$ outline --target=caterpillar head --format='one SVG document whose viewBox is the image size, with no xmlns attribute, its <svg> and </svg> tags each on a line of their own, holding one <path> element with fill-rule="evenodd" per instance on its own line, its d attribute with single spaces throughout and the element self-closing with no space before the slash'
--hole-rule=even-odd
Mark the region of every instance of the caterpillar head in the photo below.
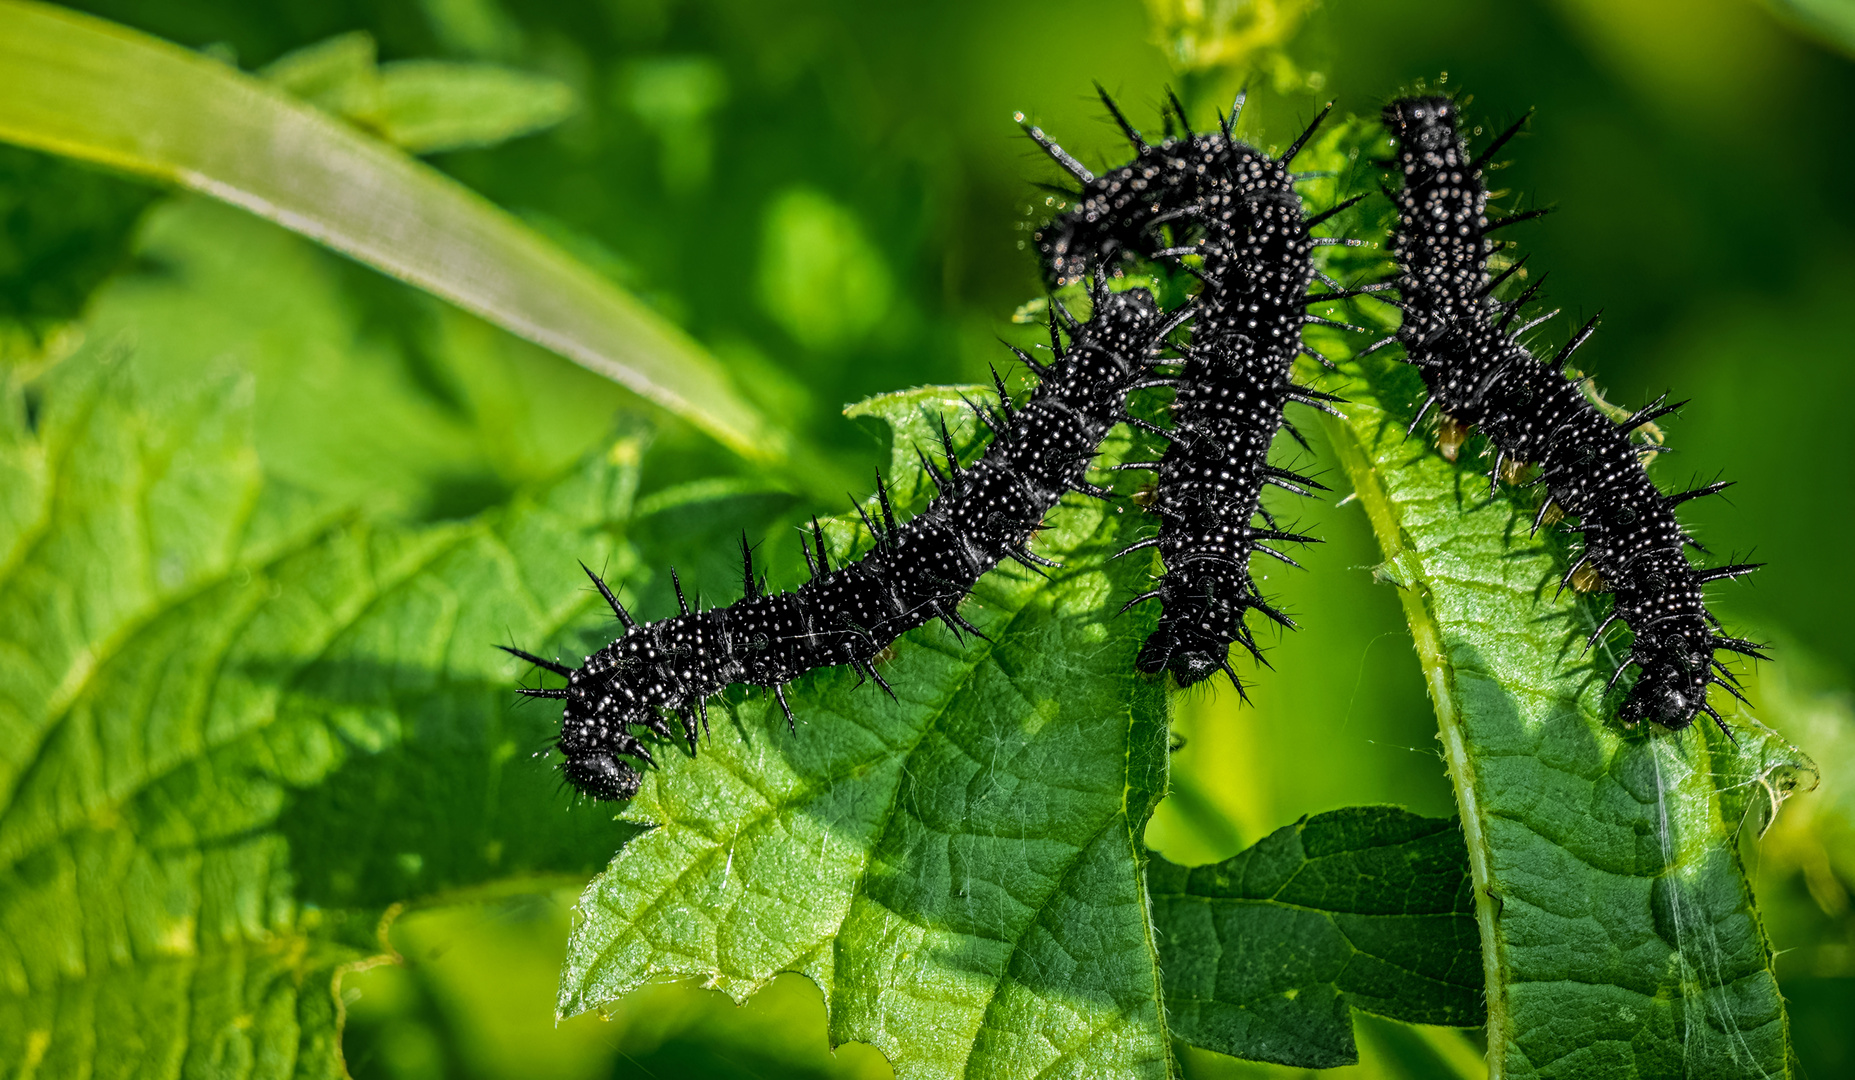
<svg viewBox="0 0 1855 1080">
<path fill-rule="evenodd" d="M 651 759 L 648 748 L 628 731 L 630 723 L 601 706 L 610 699 L 599 699 L 586 694 L 568 697 L 557 746 L 566 759 L 561 767 L 564 778 L 581 793 L 600 801 L 620 801 L 633 797 L 640 788 L 641 775 L 630 759 L 637 759 L 649 766 Z M 653 714 L 651 718 L 660 727 L 662 721 Z"/>
<path fill-rule="evenodd" d="M 1704 684 L 1697 692 L 1688 687 L 1646 678 L 1639 680 L 1622 705 L 1619 715 L 1627 722 L 1638 723 L 1646 719 L 1673 730 L 1680 730 L 1690 725 L 1704 695 Z"/>
<path fill-rule="evenodd" d="M 1697 654 L 1684 639 L 1675 638 L 1665 643 L 1651 642 L 1652 632 L 1638 636 L 1637 653 L 1649 652 L 1636 681 L 1619 710 L 1619 716 L 1629 724 L 1648 720 L 1672 730 L 1681 730 L 1691 725 L 1699 712 L 1707 708 L 1706 696 L 1709 680 L 1710 651 Z"/>
<path fill-rule="evenodd" d="M 649 747 L 631 731 L 636 726 L 664 736 L 670 731 L 656 708 L 629 692 L 622 674 L 638 663 L 610 647 L 588 658 L 586 665 L 568 674 L 560 734 L 555 744 L 566 759 L 561 767 L 564 778 L 581 793 L 599 801 L 619 801 L 634 797 L 642 780 L 637 763 L 654 764 Z"/>
<path fill-rule="evenodd" d="M 1227 663 L 1225 656 L 1214 656 L 1208 652 L 1178 651 L 1173 654 L 1166 665 L 1181 688 L 1192 686 L 1222 670 Z M 1217 642 L 1218 651 L 1227 655 L 1229 646 Z"/>
<path fill-rule="evenodd" d="M 1221 671 L 1228 671 L 1229 642 L 1209 635 L 1196 634 L 1173 627 L 1163 626 L 1144 643 L 1136 663 L 1137 669 L 1148 674 L 1170 671 L 1180 688 L 1192 686 Z M 1236 676 L 1232 672 L 1232 682 L 1237 683 Z"/>
<path fill-rule="evenodd" d="M 610 750 L 588 749 L 574 753 L 569 753 L 562 767 L 562 773 L 566 780 L 582 793 L 598 801 L 623 801 L 635 796 L 640 787 L 641 775 L 635 767 Z"/>
<path fill-rule="evenodd" d="M 1404 147 L 1430 154 L 1440 154 L 1455 145 L 1459 139 L 1456 128 L 1459 112 L 1456 102 L 1446 97 L 1420 97 L 1400 99 L 1387 106 L 1383 113 L 1383 120 Z"/>
</svg>

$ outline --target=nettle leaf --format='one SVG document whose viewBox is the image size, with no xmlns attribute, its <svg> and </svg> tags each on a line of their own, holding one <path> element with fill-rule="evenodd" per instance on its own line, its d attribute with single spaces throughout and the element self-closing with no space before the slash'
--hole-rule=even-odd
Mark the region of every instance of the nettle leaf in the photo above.
<svg viewBox="0 0 1855 1080">
<path fill-rule="evenodd" d="M 898 506 L 924 507 L 936 492 L 932 479 L 920 469 L 916 455 L 917 448 L 939 464 L 942 455 L 939 424 L 944 421 L 960 461 L 970 461 L 978 456 L 986 437 L 967 402 L 980 404 L 997 399 L 995 388 L 973 384 L 958 386 L 928 386 L 883 394 L 844 407 L 844 416 L 884 427 L 891 447 L 890 463 L 883 476 Z M 854 532 L 848 523 L 857 519 L 852 514 L 844 519 L 846 541 Z"/>
<path fill-rule="evenodd" d="M 79 352 L 28 389 L 11 368 L 0 406 L 0 806 L 0 1058 L 42 1076 L 118 1075 L 183 1067 L 191 1074 L 339 1075 L 332 976 L 368 951 L 383 907 L 493 883 L 586 874 L 625 833 L 594 815 L 565 815 L 555 776 L 530 757 L 548 744 L 549 716 L 513 710 L 507 686 L 522 667 L 490 646 L 554 634 L 596 602 L 566 551 L 625 570 L 633 558 L 621 535 L 636 478 L 639 440 L 626 438 L 561 480 L 470 520 L 420 527 L 381 527 L 265 475 L 252 445 L 250 377 L 232 373 L 176 386 L 143 380 L 131 354 L 99 345 Z"/>
<path fill-rule="evenodd" d="M 653 772 L 623 817 L 649 829 L 626 845 L 582 897 L 557 1005 L 563 1016 L 594 1008 L 652 980 L 693 976 L 742 1000 L 784 970 L 803 971 L 824 990 L 832 1040 L 872 1042 L 903 1075 L 1167 1076 L 1171 1068 L 1156 947 L 1145 893 L 1141 831 L 1166 782 L 1165 700 L 1159 683 L 1136 676 L 1131 661 L 1152 622 L 1141 614 L 1113 617 L 1147 572 L 1136 560 L 1109 560 L 1138 517 L 1115 504 L 1066 499 L 1038 540 L 1039 550 L 1066 563 L 1046 579 L 1012 566 L 986 576 L 963 612 L 993 639 L 959 642 L 942 629 L 927 627 L 900 640 L 883 670 L 900 699 L 894 703 L 844 669 L 813 673 L 789 692 L 800 727 L 790 734 L 778 709 L 752 697 L 718 713 L 701 753 Z M 877 399 L 863 408 L 894 418 L 898 457 L 926 402 L 918 392 Z M 898 469 L 900 484 L 912 484 L 919 466 Z M 951 420 L 965 407 L 942 399 Z"/>
<path fill-rule="evenodd" d="M 1561 536 L 1527 537 L 1538 489 L 1503 487 L 1491 496 L 1472 442 L 1459 465 L 1448 463 L 1423 436 L 1404 436 L 1424 392 L 1415 369 L 1375 358 L 1336 388 L 1349 400 L 1346 419 L 1325 425 L 1387 556 L 1382 576 L 1398 585 L 1438 712 L 1443 746 L 1463 812 L 1487 977 L 1490 1052 L 1494 1070 L 1509 1076 L 1792 1076 L 1782 999 L 1736 845 L 1750 800 L 1787 788 L 1791 774 L 1810 769 L 1806 758 L 1747 715 L 1729 713 L 1737 744 L 1703 722 L 1683 732 L 1623 729 L 1605 703 L 1604 685 L 1621 656 L 1605 644 L 1580 657 L 1602 603 L 1554 590 L 1569 563 Z"/>
<path fill-rule="evenodd" d="M 1682 732 L 1622 726 L 1604 688 L 1622 658 L 1617 637 L 1583 651 L 1610 602 L 1559 588 L 1575 543 L 1560 529 L 1529 536 L 1542 488 L 1488 483 L 1494 461 L 1477 435 L 1451 464 L 1435 447 L 1428 428 L 1406 435 L 1426 394 L 1420 375 L 1391 349 L 1362 361 L 1345 359 L 1362 340 L 1318 330 L 1316 346 L 1342 365 L 1322 386 L 1346 397 L 1345 417 L 1322 422 L 1386 556 L 1377 576 L 1398 588 L 1439 719 L 1439 736 L 1457 795 L 1474 884 L 1486 984 L 1491 1076 L 1792 1076 L 1786 1022 L 1771 959 L 1736 846 L 1747 823 L 1755 830 L 1811 765 L 1803 754 L 1737 708 L 1725 713 L 1736 735 L 1730 740 L 1705 720 Z M 1333 171 L 1335 184 L 1354 182 L 1364 163 L 1386 157 L 1383 131 L 1369 119 L 1337 126 L 1314 149 L 1309 167 Z M 1335 223 L 1370 243 L 1327 267 L 1344 279 L 1382 275 L 1387 222 L 1355 210 Z M 1396 326 L 1396 310 L 1366 299 L 1328 313 L 1353 324 Z"/>
<path fill-rule="evenodd" d="M 1394 807 L 1360 807 L 1324 813 L 1283 828 L 1225 862 L 1187 869 L 1154 854 L 1147 872 L 1172 1034 L 1196 1046 L 1243 1058 L 1311 1068 L 1327 1068 L 1357 1062 L 1350 1015 L 1354 1008 L 1413 1023 L 1470 1026 L 1483 1022 L 1482 975 L 1466 849 L 1456 822 L 1424 818 Z"/>
</svg>

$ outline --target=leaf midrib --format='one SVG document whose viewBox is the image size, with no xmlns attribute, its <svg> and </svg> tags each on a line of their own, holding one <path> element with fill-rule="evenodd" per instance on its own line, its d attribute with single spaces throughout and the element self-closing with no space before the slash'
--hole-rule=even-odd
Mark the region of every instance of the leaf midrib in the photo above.
<svg viewBox="0 0 1855 1080">
<path fill-rule="evenodd" d="M 1493 892 L 1492 849 L 1483 831 L 1479 801 L 1479 778 L 1455 708 L 1455 670 L 1444 647 L 1428 587 L 1406 587 L 1397 589 L 1439 722 L 1439 737 L 1457 796 L 1469 862 L 1478 933 L 1482 949 L 1487 1036 L 1490 1047 L 1511 1043 L 1513 1035 L 1501 954 L 1504 941 L 1499 929 L 1499 913 Z M 1373 460 L 1347 420 L 1322 413 L 1320 420 L 1370 521 L 1388 563 L 1402 565 L 1422 556 L 1415 552 L 1378 473 L 1380 462 Z M 1488 1080 L 1504 1080 L 1505 1054 L 1490 1051 Z M 1389 421 L 1389 414 L 1380 411 L 1381 425 Z"/>
<path fill-rule="evenodd" d="M 1109 814 L 1098 829 L 1076 848 L 1073 854 L 1066 859 L 1062 872 L 1055 877 L 1047 895 L 1012 939 L 1010 948 L 1000 965 L 1000 975 L 993 982 L 984 1005 L 980 1012 L 980 1019 L 961 1069 L 961 1076 L 979 1079 L 973 1071 L 972 1057 L 978 1046 L 978 1035 L 989 1027 L 999 992 L 1011 978 L 1012 963 L 1022 950 L 1025 939 L 1039 924 L 1041 917 L 1048 909 L 1053 899 L 1061 895 L 1063 888 L 1092 846 L 1104 837 L 1125 814 L 1121 812 Z M 1164 1026 L 1162 1002 L 1157 1006 L 1163 1031 Z"/>
</svg>

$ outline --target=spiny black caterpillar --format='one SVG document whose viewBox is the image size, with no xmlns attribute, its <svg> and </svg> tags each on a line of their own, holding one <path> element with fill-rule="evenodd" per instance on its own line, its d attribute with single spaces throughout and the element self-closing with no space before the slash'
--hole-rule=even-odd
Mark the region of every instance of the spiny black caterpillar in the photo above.
<svg viewBox="0 0 1855 1080">
<path fill-rule="evenodd" d="M 692 612 L 677 585 L 680 615 L 641 625 L 633 619 L 602 580 L 586 571 L 627 631 L 576 669 L 511 647 L 508 652 L 568 679 L 563 687 L 522 689 L 522 694 L 565 701 L 559 746 L 566 780 L 594 799 L 617 800 L 633 797 L 642 779 L 633 762 L 654 763 L 642 733 L 670 738 L 665 712 L 675 715 L 693 753 L 708 698 L 734 683 L 769 688 L 792 723 L 783 685 L 817 668 L 848 663 L 893 694 L 873 662 L 898 636 L 938 617 L 956 632 L 985 636 L 958 613 L 958 606 L 982 575 L 1007 556 L 1029 566 L 1053 564 L 1029 551 L 1030 540 L 1065 491 L 1107 496 L 1084 476 L 1100 442 L 1123 416 L 1125 395 L 1152 382 L 1166 338 L 1187 316 L 1165 316 L 1146 289 L 1112 292 L 1098 283 L 1089 320 L 1081 324 L 1052 304 L 1052 360 L 1044 364 L 1018 351 L 1040 380 L 1026 404 L 1015 408 L 999 379 L 999 405 L 973 408 L 995 435 L 981 459 L 963 469 L 942 424 L 946 472 L 921 455 L 922 468 L 937 482 L 938 494 L 921 515 L 898 525 L 886 489 L 878 477 L 879 522 L 862 517 L 877 544 L 863 557 L 835 570 L 829 568 L 822 530 L 812 521 L 816 552 L 804 550 L 813 578 L 793 592 L 773 594 L 755 576 L 751 551 L 743 537 L 744 597 L 728 607 Z M 1060 313 L 1070 340 L 1064 347 L 1056 324 Z"/>
<path fill-rule="evenodd" d="M 1524 118 L 1472 158 L 1458 129 L 1459 107 L 1448 97 L 1419 97 L 1398 100 L 1384 110 L 1384 120 L 1398 146 L 1395 164 L 1404 184 L 1392 195 L 1399 215 L 1394 241 L 1403 324 L 1393 339 L 1403 344 L 1407 360 L 1420 368 L 1430 393 L 1417 418 L 1438 405 L 1451 421 L 1481 429 L 1498 451 L 1490 484 L 1499 482 L 1504 465 L 1536 464 L 1549 494 L 1533 524 L 1535 533 L 1555 510 L 1576 517 L 1584 548 L 1560 587 L 1594 570 L 1597 587 L 1613 592 L 1614 606 L 1590 640 L 1594 643 L 1619 619 L 1633 631 L 1631 651 L 1610 681 L 1612 688 L 1632 664 L 1641 669 L 1619 712 L 1629 723 L 1648 719 L 1671 729 L 1685 729 L 1702 710 L 1728 729 L 1706 697 L 1711 683 L 1743 699 L 1732 673 L 1714 657 L 1716 648 L 1763 659 L 1760 645 L 1722 634 L 1704 604 L 1703 586 L 1749 573 L 1757 564 L 1732 564 L 1699 570 L 1689 562 L 1683 546 L 1706 550 L 1678 526 L 1673 508 L 1690 499 L 1715 494 L 1729 485 L 1719 482 L 1664 496 L 1648 478 L 1632 432 L 1679 407 L 1659 399 L 1618 423 L 1604 416 L 1560 368 L 1595 329 L 1595 317 L 1546 363 L 1536 359 L 1518 339 L 1550 314 L 1514 327 L 1521 310 L 1541 286 L 1537 280 L 1511 301 L 1496 300 L 1492 293 L 1519 269 L 1518 262 L 1491 278 L 1487 260 L 1499 245 L 1486 234 L 1540 212 L 1532 211 L 1489 223 L 1482 174 L 1487 161 L 1521 128 Z"/>
<path fill-rule="evenodd" d="M 1157 470 L 1158 486 L 1151 509 L 1160 519 L 1159 533 L 1120 553 L 1157 546 L 1166 569 L 1154 589 L 1128 602 L 1160 599 L 1164 614 L 1136 661 L 1142 672 L 1171 671 L 1180 686 L 1189 686 L 1223 669 L 1241 693 L 1244 687 L 1227 660 L 1233 641 L 1262 661 L 1261 649 L 1244 621 L 1251 610 L 1291 630 L 1295 623 L 1260 595 L 1248 569 L 1256 551 L 1298 567 L 1298 563 L 1266 542 L 1308 543 L 1316 538 L 1280 529 L 1260 500 L 1265 483 L 1304 495 L 1321 484 L 1267 462 L 1272 439 L 1281 427 L 1302 438 L 1284 418 L 1284 405 L 1291 400 L 1331 412 L 1336 397 L 1292 382 L 1292 363 L 1305 352 L 1301 328 L 1308 323 L 1341 325 L 1305 312 L 1306 306 L 1384 287 L 1349 290 L 1321 275 L 1329 291 L 1309 294 L 1316 275 L 1311 257 L 1314 247 L 1347 241 L 1310 236 L 1311 228 L 1359 200 L 1350 200 L 1317 215 L 1305 215 L 1289 166 L 1332 108 L 1325 109 L 1277 161 L 1232 136 L 1244 97 L 1240 95 L 1215 130 L 1196 134 L 1176 96 L 1162 110 L 1167 137 L 1149 144 L 1103 90 L 1100 97 L 1136 151 L 1133 161 L 1097 177 L 1033 126 L 1025 131 L 1080 184 L 1080 192 L 1063 192 L 1074 204 L 1035 235 L 1047 276 L 1057 286 L 1076 279 L 1090 265 L 1110 265 L 1125 256 L 1171 260 L 1201 280 L 1191 339 L 1177 374 L 1172 431 L 1153 429 L 1172 440 L 1159 461 L 1127 463 L 1119 468 Z M 1183 135 L 1173 137 L 1175 116 Z"/>
</svg>

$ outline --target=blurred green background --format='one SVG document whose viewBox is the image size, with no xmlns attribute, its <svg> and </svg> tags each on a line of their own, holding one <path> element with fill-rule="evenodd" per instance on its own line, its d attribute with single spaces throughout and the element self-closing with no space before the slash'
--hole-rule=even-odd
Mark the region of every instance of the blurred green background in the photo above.
<svg viewBox="0 0 1855 1080">
<path fill-rule="evenodd" d="M 1022 109 L 1088 163 L 1122 153 L 1089 84 L 1098 79 L 1151 127 L 1163 86 L 1180 85 L 1200 108 L 1247 76 L 1257 141 L 1286 144 L 1325 99 L 1366 114 L 1418 80 L 1473 94 L 1471 112 L 1497 123 L 1539 110 L 1501 185 L 1558 212 L 1516 234 L 1568 316 L 1604 311 L 1604 330 L 1579 356 L 1614 401 L 1638 404 L 1667 388 L 1694 401 L 1668 428 L 1677 451 L 1655 466 L 1665 486 L 1722 473 L 1741 485 L 1691 513 L 1709 543 L 1771 564 L 1718 602 L 1729 623 L 1781 641 L 1780 661 L 1759 683 L 1760 715 L 1818 757 L 1824 785 L 1794 800 L 1763 844 L 1748 844 L 1806 1076 L 1855 1076 L 1855 801 L 1847 794 L 1855 640 L 1843 623 L 1855 594 L 1855 564 L 1841 549 L 1854 524 L 1847 297 L 1855 294 L 1855 66 L 1832 40 L 1840 6 L 1815 4 L 1816 31 L 1749 0 L 1328 0 L 1323 4 L 1100 0 L 865 4 L 819 0 L 274 0 L 107 0 L 73 5 L 253 69 L 344 31 L 368 31 L 381 57 L 487 60 L 554 78 L 573 91 L 574 111 L 547 131 L 491 147 L 435 153 L 432 163 L 529 221 L 686 329 L 722 360 L 749 398 L 830 453 L 853 491 L 886 451 L 838 412 L 843 403 L 902 386 L 982 380 L 1017 306 L 1042 291 L 1026 242 L 1052 171 L 1011 122 Z M 216 363 L 253 370 L 265 468 L 308 489 L 409 518 L 461 517 L 567 465 L 645 405 L 577 367 L 242 213 L 31 153 L 0 147 L 0 341 L 56 338 L 81 313 L 94 333 L 129 331 L 149 368 L 181 381 Z M 553 1023 L 550 1004 L 576 883 L 553 892 L 404 915 L 389 932 L 401 960 L 348 976 L 347 1062 L 356 1077 L 801 1077 L 889 1075 L 881 1056 L 863 1045 L 827 1052 L 817 990 L 791 975 L 742 1009 L 699 987 L 664 987 L 627 999 L 612 1016 Z M 1327 543 L 1307 553 L 1308 574 L 1258 567 L 1307 628 L 1279 642 L 1245 709 L 1227 689 L 1182 696 L 1173 791 L 1149 831 L 1150 844 L 1181 863 L 1222 859 L 1301 814 L 1378 801 L 1452 815 L 1431 713 L 1393 592 L 1372 582 L 1375 550 L 1363 516 L 1337 494 L 1294 510 Z M 1472 1035 L 1411 1029 L 1361 1016 L 1362 1077 L 1473 1075 L 1479 1061 Z M 764 488 L 748 466 L 672 422 L 646 460 L 643 498 L 701 479 Z M 646 559 L 701 564 L 715 541 L 669 531 L 640 540 Z M 790 510 L 832 511 L 771 492 L 739 501 L 750 530 Z M 1276 1076 L 1285 1071 L 1187 1053 L 1193 1075 Z M 1168 56 L 1156 26 L 1195 25 L 1198 53 Z"/>
</svg>

